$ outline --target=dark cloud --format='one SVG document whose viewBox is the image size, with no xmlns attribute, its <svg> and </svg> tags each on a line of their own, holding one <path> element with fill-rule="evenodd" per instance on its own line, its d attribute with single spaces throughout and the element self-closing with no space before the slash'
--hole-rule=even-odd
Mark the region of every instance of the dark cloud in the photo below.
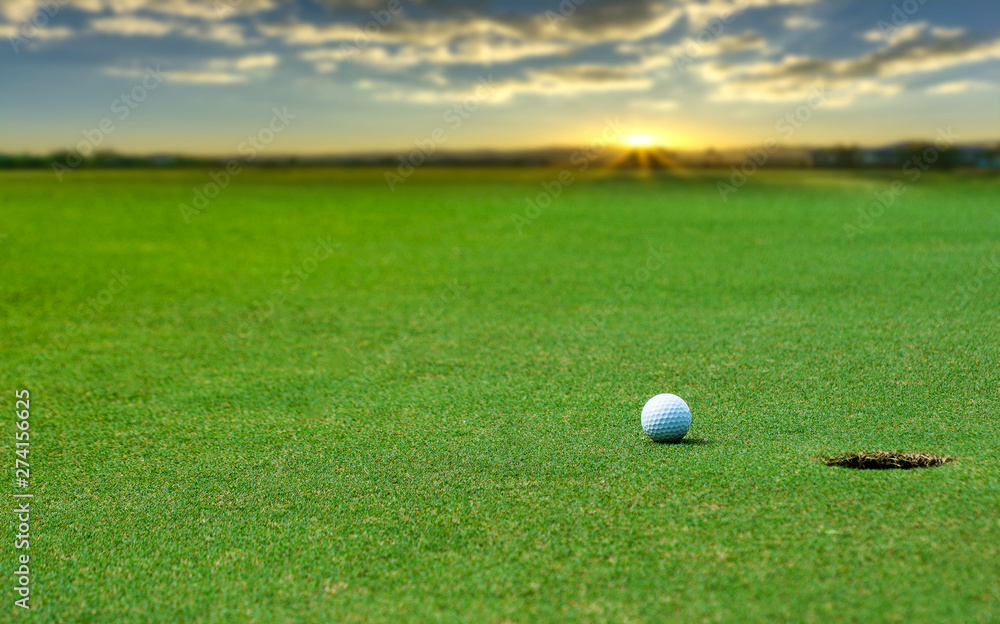
<svg viewBox="0 0 1000 624">
<path fill-rule="evenodd" d="M 846 104 L 859 94 L 895 95 L 903 91 L 903 81 L 910 75 L 922 72 L 931 72 L 1000 57 L 1000 38 L 954 29 L 933 28 L 924 22 L 909 25 L 886 40 L 866 35 L 865 39 L 884 41 L 883 46 L 855 58 L 825 58 L 790 56 L 776 61 L 760 61 L 748 63 L 714 62 L 702 68 L 702 75 L 711 81 L 720 83 L 718 94 L 724 99 L 788 99 L 801 97 L 810 88 L 821 85 L 836 91 L 838 103 Z"/>
<path fill-rule="evenodd" d="M 977 34 L 961 32 L 945 35 L 940 34 L 925 25 L 921 25 L 908 37 L 890 43 L 885 46 L 863 56 L 851 59 L 793 58 L 775 64 L 750 66 L 745 81 L 764 81 L 776 78 L 800 78 L 804 79 L 831 78 L 869 78 L 907 74 L 912 72 L 938 69 L 961 63 L 987 59 L 1000 55 L 1000 39 Z M 737 72 L 741 71 L 739 66 L 731 66 Z"/>
</svg>

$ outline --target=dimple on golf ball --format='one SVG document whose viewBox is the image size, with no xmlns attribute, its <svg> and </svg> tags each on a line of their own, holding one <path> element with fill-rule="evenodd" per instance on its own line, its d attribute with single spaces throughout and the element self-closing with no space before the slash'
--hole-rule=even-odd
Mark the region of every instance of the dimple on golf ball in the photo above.
<svg viewBox="0 0 1000 624">
<path fill-rule="evenodd" d="M 665 393 L 654 396 L 648 400 L 642 409 L 641 424 L 645 433 L 655 442 L 676 442 L 681 440 L 689 430 L 692 419 L 691 410 L 685 401 L 676 395 Z"/>
</svg>

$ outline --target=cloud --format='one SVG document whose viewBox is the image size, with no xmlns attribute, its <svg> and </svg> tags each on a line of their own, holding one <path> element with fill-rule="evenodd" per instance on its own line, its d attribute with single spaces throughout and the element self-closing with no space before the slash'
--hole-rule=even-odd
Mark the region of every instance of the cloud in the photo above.
<svg viewBox="0 0 1000 624">
<path fill-rule="evenodd" d="M 517 62 L 524 59 L 566 55 L 603 42 L 633 41 L 660 33 L 672 26 L 683 14 L 682 10 L 666 3 L 647 0 L 621 0 L 617 2 L 590 0 L 574 9 L 559 8 L 574 4 L 554 5 L 545 11 L 527 15 L 519 14 L 482 15 L 462 14 L 439 19 L 410 19 L 400 12 L 380 22 L 373 18 L 362 24 L 335 23 L 322 25 L 309 22 L 258 25 L 258 30 L 264 35 L 294 46 L 318 46 L 302 53 L 301 58 L 316 65 L 318 71 L 330 71 L 333 66 L 348 60 L 385 69 L 403 69 L 418 65 L 488 65 Z"/>
<path fill-rule="evenodd" d="M 687 18 L 690 33 L 694 33 L 711 24 L 718 26 L 718 22 L 722 22 L 723 26 L 732 21 L 731 17 L 749 9 L 782 6 L 797 6 L 814 4 L 819 0 L 705 0 L 701 2 L 677 2 L 683 9 Z"/>
<path fill-rule="evenodd" d="M 186 70 L 182 71 L 160 71 L 169 82 L 181 82 L 211 84 L 230 84 L 248 82 L 248 76 L 230 71 L 211 71 Z M 107 75 L 132 79 L 141 78 L 147 74 L 146 69 L 108 67 L 103 69 L 103 73 Z"/>
<path fill-rule="evenodd" d="M 413 46 L 402 49 L 403 54 L 411 55 L 429 62 L 443 64 L 476 64 L 489 65 L 495 63 L 507 63 L 533 57 L 542 57 L 567 54 L 578 48 L 574 45 L 560 42 L 536 41 L 525 42 L 499 38 L 477 37 L 457 41 L 452 48 L 440 47 L 433 48 Z"/>
<path fill-rule="evenodd" d="M 634 99 L 629 102 L 629 107 L 634 108 L 652 111 L 669 111 L 676 110 L 681 107 L 678 102 L 671 100 Z"/>
<path fill-rule="evenodd" d="M 426 46 L 414 45 L 392 46 L 374 45 L 362 48 L 320 48 L 301 52 L 300 58 L 317 66 L 349 61 L 386 70 L 402 70 L 418 65 L 491 65 L 495 63 L 506 63 L 528 58 L 567 54 L 576 49 L 571 45 L 542 42 L 516 44 L 507 40 L 491 44 L 484 41 L 464 40 L 452 46 Z"/>
<path fill-rule="evenodd" d="M 128 37 L 163 37 L 170 34 L 203 41 L 214 41 L 233 46 L 239 46 L 246 43 L 243 30 L 239 25 L 224 23 L 189 23 L 189 22 L 146 17 L 128 14 L 111 17 L 93 19 L 90 23 L 91 30 L 101 34 Z"/>
<path fill-rule="evenodd" d="M 12 45 L 16 45 L 14 40 L 24 39 L 24 41 L 41 40 L 41 41 L 63 39 L 71 37 L 74 33 L 71 29 L 64 27 L 31 28 L 25 29 L 21 26 L 16 24 L 4 24 L 0 23 L 0 38 L 4 38 L 10 40 Z"/>
<path fill-rule="evenodd" d="M 174 35 L 205 41 L 214 41 L 233 46 L 242 45 L 246 43 L 242 26 L 225 21 L 233 16 L 250 14 L 277 8 L 274 0 L 216 0 L 203 2 L 194 0 L 159 0 L 153 3 L 142 0 L 51 0 L 45 3 L 34 0 L 0 0 L 0 32 L 11 38 L 21 35 L 30 40 L 64 39 L 82 34 L 95 33 L 101 35 L 156 38 Z M 62 18 L 59 14 L 65 8 L 100 15 L 92 19 L 86 27 L 44 27 Z"/>
<path fill-rule="evenodd" d="M 246 82 L 248 79 L 247 75 L 235 73 L 218 71 L 174 71 L 166 74 L 169 81 L 176 82 L 182 82 L 206 84 L 229 84 Z"/>
<path fill-rule="evenodd" d="M 277 66 L 280 60 L 275 54 L 264 53 L 232 58 L 220 58 L 207 60 L 194 67 L 170 71 L 162 71 L 168 82 L 180 82 L 222 85 L 248 82 L 251 78 L 260 77 L 260 72 Z M 146 69 L 135 67 L 112 67 L 103 68 L 103 74 L 114 76 L 132 78 L 140 78 L 146 74 Z"/>
<path fill-rule="evenodd" d="M 967 30 L 960 28 L 932 27 L 925 21 L 907 23 L 897 27 L 887 28 L 883 27 L 869 30 L 860 35 L 864 40 L 875 42 L 884 41 L 891 45 L 899 45 L 911 41 L 917 41 L 929 34 L 938 39 L 952 39 L 967 34 Z"/>
<path fill-rule="evenodd" d="M 823 24 L 809 14 L 816 0 L 586 0 L 535 4 L 527 13 L 449 0 L 403 0 L 403 9 L 391 14 L 388 0 L 315 0 L 330 12 L 305 11 L 300 3 L 270 0 L 64 0 L 74 8 L 88 13 L 89 23 L 75 31 L 106 37 L 151 38 L 176 37 L 237 47 L 267 45 L 260 53 L 183 64 L 170 75 L 172 80 L 210 84 L 231 84 L 266 78 L 288 53 L 327 75 L 351 63 L 375 79 L 382 75 L 395 84 L 372 83 L 372 97 L 429 103 L 465 97 L 462 65 L 485 68 L 501 65 L 495 102 L 531 95 L 566 96 L 587 92 L 642 91 L 677 78 L 677 72 L 668 71 L 680 54 L 690 58 L 693 76 L 705 81 L 711 99 L 779 101 L 804 97 L 812 86 L 823 85 L 837 93 L 831 100 L 842 105 L 861 95 L 893 96 L 902 90 L 907 76 L 1000 57 L 1000 42 L 956 28 L 915 21 L 894 29 L 864 31 L 860 36 L 873 44 L 854 57 L 828 58 L 816 54 L 779 56 L 780 48 L 746 26 L 762 16 L 766 25 L 777 19 L 788 29 L 814 29 Z M 36 0 L 0 0 L 0 15 L 8 19 L 37 12 Z M 927 93 L 944 94 L 973 88 L 950 76 L 955 83 L 928 88 Z M 676 103 L 643 99 L 630 106 L 652 110 L 668 110 Z M 740 12 L 764 8 L 775 9 L 741 23 L 728 18 Z M 67 38 L 74 31 L 51 29 L 39 38 Z M 713 22 L 724 26 L 709 37 L 698 36 Z M 13 28 L 0 22 L 0 34 Z"/>
<path fill-rule="evenodd" d="M 862 33 L 861 37 L 866 41 L 875 42 L 883 41 L 891 45 L 898 45 L 907 41 L 919 39 L 928 27 L 928 22 L 915 22 L 904 24 L 898 27 L 879 29 L 881 28 L 875 28 Z"/>
<path fill-rule="evenodd" d="M 262 77 L 261 71 L 273 68 L 281 62 L 277 55 L 268 53 L 250 55 L 234 58 L 219 58 L 209 60 L 203 63 L 202 67 L 180 71 L 165 72 L 169 81 L 209 84 L 230 84 L 247 82 L 251 77 Z"/>
<path fill-rule="evenodd" d="M 479 51 L 477 54 L 460 54 L 464 62 L 498 62 L 525 57 L 515 51 L 521 47 L 531 50 L 533 45 L 544 44 L 562 49 L 572 46 L 592 46 L 600 43 L 638 40 L 661 33 L 674 24 L 683 14 L 683 9 L 647 0 L 629 0 L 614 2 L 589 1 L 573 11 L 563 14 L 555 10 L 533 14 L 465 15 L 440 19 L 411 19 L 400 13 L 384 24 L 371 20 L 364 24 L 337 23 L 322 25 L 306 22 L 278 24 L 262 24 L 257 27 L 263 35 L 279 39 L 290 45 L 316 45 L 343 43 L 362 48 L 378 43 L 408 45 L 424 48 L 444 48 L 453 45 Z M 483 53 L 487 45 L 499 48 L 498 53 Z"/>
<path fill-rule="evenodd" d="M 553 38 L 590 44 L 604 42 L 636 41 L 663 33 L 684 16 L 685 12 L 681 6 L 673 6 L 669 3 L 646 0 L 609 0 L 605 2 L 590 0 L 581 5 L 561 21 L 553 21 L 551 13 L 535 17 L 521 24 L 521 36 L 530 40 L 532 34 L 544 34 Z M 544 18 L 546 27 L 538 29 Z"/>
<path fill-rule="evenodd" d="M 933 27 L 930 30 L 932 34 L 940 38 L 948 39 L 958 37 L 967 33 L 965 29 L 961 28 Z"/>
<path fill-rule="evenodd" d="M 788 56 L 776 61 L 761 61 L 745 64 L 717 62 L 700 67 L 702 78 L 720 84 L 715 97 L 723 99 L 779 100 L 803 98 L 813 86 L 821 85 L 850 97 L 862 94 L 895 95 L 901 91 L 901 85 L 886 82 L 892 78 L 903 78 L 916 73 L 931 72 L 1000 57 L 1000 39 L 989 39 L 950 31 L 944 33 L 928 27 L 925 22 L 900 29 L 886 45 L 859 57 L 843 59 L 831 59 L 802 56 Z"/>
<path fill-rule="evenodd" d="M 41 10 L 36 0 L 7 0 L 0 3 L 0 14 L 7 22 L 20 24 L 33 15 Z"/>
<path fill-rule="evenodd" d="M 136 16 L 120 16 L 92 20 L 90 25 L 93 30 L 100 33 L 118 35 L 127 37 L 146 36 L 161 37 L 180 29 L 182 25 L 155 19 Z"/>
<path fill-rule="evenodd" d="M 247 44 L 243 28 L 234 24 L 229 24 L 219 23 L 203 26 L 200 31 L 185 31 L 186 35 L 192 38 L 210 41 L 214 41 L 236 47 Z"/>
<path fill-rule="evenodd" d="M 131 15 L 142 12 L 175 17 L 216 21 L 239 15 L 253 14 L 274 9 L 278 6 L 274 0 L 157 0 L 152 2 L 145 0 L 52 0 L 48 3 L 37 0 L 1 0 L 0 5 L 0 16 L 12 23 L 19 23 L 39 14 L 52 18 L 65 6 L 88 13 L 109 13 L 116 16 Z"/>
<path fill-rule="evenodd" d="M 154 3 L 141 0 L 106 0 L 107 4 L 120 7 L 124 5 L 131 5 L 132 12 L 139 9 L 168 15 L 207 20 L 227 19 L 234 16 L 257 13 L 274 9 L 278 5 L 272 0 L 213 0 L 209 1 L 195 0 L 158 0 Z"/>
<path fill-rule="evenodd" d="M 783 24 L 786 28 L 796 30 L 809 30 L 819 28 L 823 26 L 823 22 L 808 16 L 796 14 L 794 15 L 789 15 L 783 19 Z"/>
<path fill-rule="evenodd" d="M 281 39 L 285 43 L 291 45 L 316 45 L 328 43 L 349 42 L 355 42 L 360 46 L 367 46 L 372 39 L 362 29 L 355 25 L 347 24 L 336 24 L 328 26 L 318 26 L 312 23 L 304 22 L 283 24 L 260 24 L 256 27 L 261 33 L 269 37 Z"/>
<path fill-rule="evenodd" d="M 69 3 L 80 9 L 94 13 L 110 12 L 116 15 L 126 15 L 144 12 L 175 17 L 212 21 L 230 18 L 235 16 L 253 14 L 274 9 L 278 6 L 274 0 L 160 0 L 153 1 L 140 0 L 68 0 Z"/>
<path fill-rule="evenodd" d="M 933 95 L 950 95 L 963 93 L 974 90 L 990 90 L 995 89 L 995 85 L 988 82 L 976 80 L 958 80 L 935 85 L 926 89 L 926 93 Z"/>
<path fill-rule="evenodd" d="M 830 85 L 820 82 L 811 83 L 807 86 L 793 79 L 771 81 L 765 84 L 749 84 L 737 82 L 728 82 L 721 85 L 711 94 L 710 99 L 717 101 L 737 101 L 770 102 L 775 103 L 804 100 L 816 89 L 824 90 L 827 94 L 824 106 L 831 108 L 847 106 L 860 96 L 871 95 L 890 97 L 900 94 L 903 89 L 902 85 L 885 83 L 875 80 L 858 80 L 847 82 L 838 82 Z"/>
<path fill-rule="evenodd" d="M 250 55 L 232 59 L 216 59 L 208 63 L 210 67 L 219 68 L 231 68 L 239 70 L 245 70 L 274 67 L 279 63 L 279 59 L 275 54 L 266 53 L 262 54 Z"/>
<path fill-rule="evenodd" d="M 586 92 L 601 92 L 647 90 L 654 84 L 649 78 L 636 72 L 634 68 L 594 64 L 579 64 L 581 65 L 525 70 L 525 78 L 502 81 L 498 84 L 496 101 L 505 101 L 521 95 L 540 95 L 566 97 Z"/>
<path fill-rule="evenodd" d="M 717 38 L 700 42 L 689 37 L 679 42 L 670 44 L 660 43 L 630 43 L 619 45 L 616 50 L 622 54 L 633 54 L 639 57 L 638 64 L 643 70 L 648 71 L 667 66 L 681 64 L 685 66 L 689 63 L 704 62 L 708 60 L 733 53 L 755 50 L 763 52 L 767 49 L 767 41 L 754 31 L 746 31 L 741 33 L 721 36 Z"/>
<path fill-rule="evenodd" d="M 757 49 L 763 49 L 767 46 L 765 39 L 755 32 L 749 31 L 740 34 L 723 36 L 716 39 L 704 45 L 704 54 L 709 55 L 715 55 L 739 51 Z"/>
<path fill-rule="evenodd" d="M 521 77 L 495 81 L 490 77 L 482 79 L 492 85 L 493 92 L 488 100 L 494 103 L 508 102 L 519 96 L 536 95 L 567 97 L 586 92 L 605 92 L 631 90 L 647 90 L 653 82 L 647 77 L 635 73 L 633 69 L 597 64 L 580 64 L 571 66 L 526 70 Z M 376 93 L 374 99 L 426 104 L 452 104 L 464 101 L 471 97 L 479 98 L 480 87 L 475 84 L 467 88 L 449 91 L 421 89 L 406 90 L 397 88 Z"/>
</svg>

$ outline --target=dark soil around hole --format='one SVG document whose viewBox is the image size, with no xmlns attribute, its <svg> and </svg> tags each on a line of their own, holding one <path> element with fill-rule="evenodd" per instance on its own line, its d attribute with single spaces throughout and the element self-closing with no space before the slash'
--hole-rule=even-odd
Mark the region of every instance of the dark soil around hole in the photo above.
<svg viewBox="0 0 1000 624">
<path fill-rule="evenodd" d="M 921 468 L 938 466 L 955 461 L 952 457 L 880 451 L 881 452 L 864 452 L 827 458 L 824 460 L 826 465 L 865 470 L 903 469 Z"/>
</svg>

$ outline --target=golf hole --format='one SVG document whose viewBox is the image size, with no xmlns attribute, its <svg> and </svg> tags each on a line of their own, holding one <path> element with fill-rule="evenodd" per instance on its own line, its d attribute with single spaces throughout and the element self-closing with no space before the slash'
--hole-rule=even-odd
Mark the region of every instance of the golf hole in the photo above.
<svg viewBox="0 0 1000 624">
<path fill-rule="evenodd" d="M 863 452 L 826 458 L 824 462 L 829 466 L 866 470 L 907 469 L 934 467 L 953 462 L 955 458 L 933 455 L 877 451 L 879 452 Z"/>
</svg>

